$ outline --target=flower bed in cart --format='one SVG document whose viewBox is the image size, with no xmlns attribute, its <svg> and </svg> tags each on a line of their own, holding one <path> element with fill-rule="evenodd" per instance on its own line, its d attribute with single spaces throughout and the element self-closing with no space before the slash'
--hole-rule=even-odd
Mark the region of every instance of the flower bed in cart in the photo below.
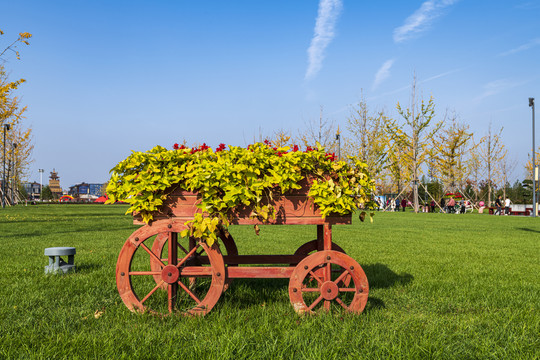
<svg viewBox="0 0 540 360">
<path fill-rule="evenodd" d="M 357 302 L 367 300 L 367 278 L 364 285 L 348 262 L 352 261 L 364 279 L 365 275 L 356 262 L 341 252 L 337 253 L 331 239 L 331 223 L 349 223 L 353 211 L 371 208 L 371 194 L 375 186 L 367 173 L 365 164 L 355 160 L 337 161 L 334 154 L 326 153 L 321 146 L 300 151 L 297 146 L 276 148 L 266 141 L 245 148 L 221 145 L 214 150 L 204 144 L 196 148 L 175 145 L 173 151 L 158 146 L 147 152 L 135 152 L 112 169 L 111 178 L 107 187 L 108 202 L 123 201 L 131 205 L 127 213 L 133 213 L 136 223 L 147 224 L 128 239 L 121 252 L 117 268 L 117 284 L 123 300 L 130 309 L 147 310 L 146 304 L 158 289 L 168 288 L 168 308 L 171 312 L 177 299 L 177 289 L 183 289 L 196 304 L 188 313 L 207 313 L 226 286 L 228 279 L 236 277 L 270 277 L 260 273 L 265 269 L 231 268 L 239 263 L 255 263 L 253 257 L 239 255 L 227 229 L 232 224 L 252 224 L 258 234 L 258 224 L 318 224 L 317 240 L 304 245 L 304 250 L 288 256 L 283 255 L 280 262 L 273 258 L 282 255 L 269 255 L 259 260 L 264 263 L 302 264 L 310 251 L 317 249 L 329 264 L 331 256 L 346 270 L 334 282 L 330 281 L 331 273 L 324 275 L 319 265 L 305 264 L 304 269 L 313 268 L 312 273 L 318 284 L 315 292 L 324 290 L 336 294 L 320 295 L 312 306 L 293 304 L 297 310 L 310 311 L 320 302 L 325 304 L 331 300 L 341 301 L 337 294 L 341 291 L 353 292 L 352 308 L 348 305 L 343 307 L 357 312 Z M 182 282 L 183 277 L 192 281 L 197 277 L 212 277 L 203 299 Z M 132 282 L 140 275 L 151 275 L 155 280 L 155 287 L 145 291 L 146 296 L 135 294 Z M 151 270 L 132 270 L 136 266 L 135 251 L 142 247 L 149 255 Z M 278 277 L 292 277 L 295 267 L 267 269 Z M 290 288 L 291 300 L 298 289 L 303 289 L 302 280 L 313 276 L 307 273 L 295 276 L 300 283 Z M 220 241 L 228 254 L 223 257 L 219 249 Z M 189 239 L 186 247 L 179 244 L 180 238 Z M 183 254 L 179 256 L 173 242 L 177 243 Z M 360 284 L 347 290 L 351 280 Z M 154 244 L 145 245 L 144 241 L 153 237 Z M 162 255 L 167 247 L 167 259 Z M 365 291 L 365 299 L 360 294 Z"/>
</svg>

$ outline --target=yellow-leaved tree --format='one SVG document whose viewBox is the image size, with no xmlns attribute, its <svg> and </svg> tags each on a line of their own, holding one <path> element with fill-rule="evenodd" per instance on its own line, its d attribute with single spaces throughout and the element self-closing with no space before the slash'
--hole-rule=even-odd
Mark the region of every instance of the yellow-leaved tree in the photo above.
<svg viewBox="0 0 540 360">
<path fill-rule="evenodd" d="M 459 123 L 455 114 L 446 126 L 437 132 L 434 138 L 434 147 L 433 155 L 430 161 L 435 167 L 439 178 L 442 182 L 445 188 L 454 192 L 458 189 L 462 189 L 464 181 L 469 171 L 467 156 L 469 144 L 473 134 L 468 131 L 469 125 Z"/>
<path fill-rule="evenodd" d="M 530 154 L 529 154 L 527 163 L 525 164 L 526 178 L 527 179 L 532 180 L 533 178 L 533 169 L 532 158 Z M 538 149 L 535 153 L 535 162 L 537 167 L 540 167 L 540 147 L 538 147 Z"/>
<path fill-rule="evenodd" d="M 503 127 L 497 133 L 493 133 L 491 127 L 491 122 L 488 128 L 488 132 L 485 136 L 481 138 L 479 142 L 475 147 L 481 160 L 484 173 L 484 178 L 487 182 L 488 194 L 488 205 L 491 206 L 491 197 L 493 189 L 493 185 L 499 181 L 503 175 L 500 165 L 501 161 L 506 157 L 507 151 L 502 141 L 502 135 Z"/>
<path fill-rule="evenodd" d="M 344 148 L 345 154 L 354 157 L 367 164 L 367 170 L 374 180 L 378 189 L 382 188 L 384 184 L 384 169 L 388 159 L 389 139 L 385 131 L 384 125 L 386 118 L 383 111 L 370 115 L 366 101 L 362 99 L 359 103 L 351 107 L 351 114 L 347 120 L 347 129 L 350 135 L 345 139 Z"/>
<path fill-rule="evenodd" d="M 432 96 L 426 104 L 423 99 L 418 107 L 415 91 L 416 85 L 416 79 L 412 83 L 411 104 L 409 108 L 403 109 L 399 103 L 397 105 L 397 111 L 401 117 L 401 121 L 388 121 L 386 125 L 387 130 L 395 144 L 402 153 L 401 165 L 407 166 L 413 186 L 413 204 L 416 214 L 419 209 L 418 188 L 418 184 L 422 166 L 430 156 L 432 152 L 431 149 L 435 133 L 443 126 L 443 120 L 432 125 L 432 122 L 435 117 L 435 105 Z"/>
<path fill-rule="evenodd" d="M 0 144 L 0 155 L 2 158 L 2 164 L 6 163 L 6 192 L 11 192 L 12 194 L 18 190 L 20 179 L 26 177 L 31 158 L 31 154 L 33 149 L 32 140 L 32 129 L 23 125 L 24 114 L 28 107 L 21 105 L 19 97 L 15 95 L 16 90 L 26 81 L 22 79 L 14 81 L 9 80 L 7 73 L 3 64 L 0 64 L 0 128 L 5 136 L 5 149 L 3 138 Z M 14 53 L 18 60 L 21 58 L 17 48 L 19 44 L 29 44 L 28 40 L 32 35 L 28 33 L 20 33 L 18 38 L 3 49 L 0 53 L 0 60 L 4 60 L 10 53 Z M 0 29 L 0 37 L 4 34 Z M 11 200 L 13 196 L 7 199 Z"/>
</svg>

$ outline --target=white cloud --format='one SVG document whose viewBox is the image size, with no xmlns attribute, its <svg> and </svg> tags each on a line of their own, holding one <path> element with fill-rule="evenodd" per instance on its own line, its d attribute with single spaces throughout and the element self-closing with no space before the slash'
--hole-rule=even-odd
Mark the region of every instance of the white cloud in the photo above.
<svg viewBox="0 0 540 360">
<path fill-rule="evenodd" d="M 505 56 L 514 54 L 519 52 L 524 51 L 537 46 L 540 45 L 540 38 L 537 38 L 532 40 L 527 43 L 515 48 L 502 53 L 497 56 Z"/>
<path fill-rule="evenodd" d="M 314 31 L 314 35 L 312 39 L 311 44 L 307 51 L 308 53 L 308 67 L 305 75 L 305 79 L 313 78 L 320 70 L 322 66 L 322 62 L 324 58 L 324 52 L 326 48 L 333 39 L 335 34 L 334 30 L 336 22 L 342 8 L 342 0 L 320 0 L 319 5 L 318 14 Z"/>
<path fill-rule="evenodd" d="M 455 69 L 453 70 L 452 70 L 435 75 L 420 81 L 419 80 L 420 85 L 421 83 L 425 83 L 430 81 L 435 80 L 439 78 L 444 77 L 451 74 L 461 71 L 463 69 Z"/>
<path fill-rule="evenodd" d="M 395 59 L 390 59 L 383 63 L 383 64 L 378 71 L 375 76 L 375 78 L 372 86 L 372 90 L 374 90 L 385 80 L 390 76 L 390 69 L 394 63 Z"/>
<path fill-rule="evenodd" d="M 428 0 L 423 3 L 418 10 L 417 10 L 405 20 L 404 24 L 394 30 L 394 42 L 398 43 L 403 42 L 416 35 L 426 30 L 429 25 L 438 17 L 442 14 L 442 10 L 448 6 L 452 5 L 459 0 Z"/>
<path fill-rule="evenodd" d="M 498 79 L 500 80 L 495 80 L 488 83 L 484 85 L 484 92 L 473 100 L 477 101 L 481 100 L 490 96 L 492 96 L 508 90 L 525 84 L 531 81 L 529 80 L 525 81 L 521 81 L 521 82 L 509 79 Z"/>
<path fill-rule="evenodd" d="M 421 84 L 429 82 L 449 75 L 458 72 L 462 70 L 463 69 L 456 69 L 448 71 L 447 71 L 430 77 L 422 80 L 418 80 L 416 84 Z M 397 89 L 374 96 L 368 98 L 367 100 L 373 100 L 405 91 L 411 89 L 411 85 L 407 85 Z"/>
</svg>

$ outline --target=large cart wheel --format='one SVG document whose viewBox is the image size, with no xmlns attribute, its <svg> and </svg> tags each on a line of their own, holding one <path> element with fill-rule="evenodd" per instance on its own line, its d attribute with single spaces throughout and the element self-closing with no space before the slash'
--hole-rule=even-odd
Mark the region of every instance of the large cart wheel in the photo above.
<svg viewBox="0 0 540 360">
<path fill-rule="evenodd" d="M 296 312 L 301 313 L 312 313 L 318 309 L 322 309 L 326 311 L 341 309 L 355 313 L 361 313 L 366 306 L 369 290 L 368 280 L 363 270 L 357 262 L 346 254 L 332 250 L 318 251 L 304 259 L 296 266 L 291 276 L 289 284 L 289 292 L 290 300 Z"/>
<path fill-rule="evenodd" d="M 223 258 L 216 243 L 211 248 L 203 241 L 195 239 L 179 238 L 178 233 L 185 229 L 185 225 L 167 220 L 161 220 L 142 227 L 133 233 L 126 241 L 119 255 L 116 271 L 116 277 L 118 290 L 123 301 L 128 308 L 133 311 L 150 311 L 160 313 L 173 312 L 177 311 L 195 315 L 203 315 L 209 312 L 219 299 L 223 290 L 226 275 Z M 155 252 L 148 247 L 156 238 L 160 239 L 167 236 L 167 244 L 166 257 L 162 258 L 163 254 Z M 151 268 L 149 259 L 158 264 L 158 268 Z M 158 291 L 164 284 L 167 291 Z M 160 278 L 157 285 L 154 277 Z"/>
<path fill-rule="evenodd" d="M 221 240 L 225 249 L 226 253 L 225 255 L 238 255 L 238 250 L 235 241 L 228 231 L 220 227 L 217 234 Z M 152 252 L 157 255 L 162 261 L 167 260 L 163 258 L 166 251 L 166 246 L 168 239 L 167 233 L 157 234 L 152 246 Z M 151 270 L 156 272 L 161 270 L 161 262 L 151 256 L 150 263 Z M 233 279 L 226 279 L 225 284 L 224 291 L 226 291 Z M 157 285 L 161 280 L 161 275 L 158 274 L 153 277 Z M 167 284 L 162 284 L 161 286 L 162 290 L 167 288 Z M 195 281 L 194 278 L 190 279 L 192 285 Z M 238 266 L 235 264 L 229 264 L 226 266 Z M 189 245 L 193 247 L 193 242 Z"/>
</svg>

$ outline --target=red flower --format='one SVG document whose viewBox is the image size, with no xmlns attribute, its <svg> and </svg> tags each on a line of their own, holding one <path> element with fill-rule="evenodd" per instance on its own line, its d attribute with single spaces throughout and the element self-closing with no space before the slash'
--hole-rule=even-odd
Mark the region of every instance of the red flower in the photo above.
<svg viewBox="0 0 540 360">
<path fill-rule="evenodd" d="M 219 147 L 216 150 L 216 152 L 219 152 L 225 150 L 226 146 L 225 144 L 221 143 L 220 145 L 219 143 Z"/>
<path fill-rule="evenodd" d="M 307 146 L 305 152 L 307 152 L 314 151 L 314 150 L 311 146 Z"/>
<path fill-rule="evenodd" d="M 293 148 L 293 152 L 295 152 L 299 151 L 299 149 L 298 145 L 294 145 Z"/>
<path fill-rule="evenodd" d="M 175 143 L 173 146 L 174 149 L 177 150 L 178 150 L 179 146 L 178 143 Z"/>
<path fill-rule="evenodd" d="M 336 157 L 335 158 L 335 153 L 327 153 L 326 156 L 330 161 L 335 161 Z"/>
<path fill-rule="evenodd" d="M 264 144 L 265 144 L 269 146 L 271 145 L 271 144 L 270 140 L 266 139 L 264 140 Z"/>
</svg>

